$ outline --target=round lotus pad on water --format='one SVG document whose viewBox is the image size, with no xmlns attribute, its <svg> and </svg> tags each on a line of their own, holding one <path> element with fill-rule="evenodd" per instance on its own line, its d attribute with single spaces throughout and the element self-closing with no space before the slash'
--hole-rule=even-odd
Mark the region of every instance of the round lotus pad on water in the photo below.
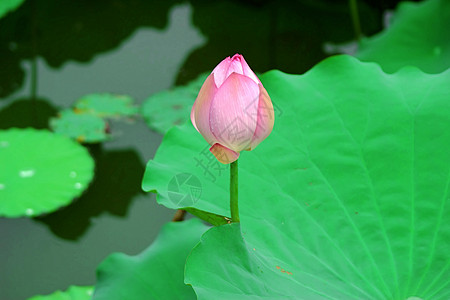
<svg viewBox="0 0 450 300">
<path fill-rule="evenodd" d="M 10 129 L 8 130 L 0 130 L 0 216 L 13 217 L 29 216 L 29 217 L 51 212 L 62 206 L 69 204 L 73 199 L 81 194 L 89 184 L 93 177 L 94 171 L 94 162 L 86 149 L 82 146 L 68 138 L 52 133 L 46 130 L 26 129 Z"/>
<path fill-rule="evenodd" d="M 47 295 L 37 295 L 30 298 L 27 300 L 91 300 L 94 292 L 94 287 L 90 286 L 70 286 L 67 290 L 63 291 L 58 290 L 51 294 Z"/>
<path fill-rule="evenodd" d="M 70 109 L 60 111 L 57 118 L 52 118 L 50 121 L 50 128 L 56 133 L 75 139 L 81 143 L 99 143 L 107 140 L 111 137 L 107 132 L 108 125 L 105 120 L 95 115 L 81 113 L 77 113 Z"/>
<path fill-rule="evenodd" d="M 79 99 L 75 104 L 75 110 L 81 113 L 89 113 L 95 115 L 99 117 L 113 117 L 117 118 L 122 117 L 130 117 L 134 115 L 138 114 L 138 108 L 134 104 L 134 100 L 130 96 L 124 95 L 104 94 L 94 94 L 86 95 Z"/>
</svg>

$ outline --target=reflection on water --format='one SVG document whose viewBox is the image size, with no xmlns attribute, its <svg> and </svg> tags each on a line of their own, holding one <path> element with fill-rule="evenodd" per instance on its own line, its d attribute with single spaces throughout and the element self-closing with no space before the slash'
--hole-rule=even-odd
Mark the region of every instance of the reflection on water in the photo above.
<svg viewBox="0 0 450 300">
<path fill-rule="evenodd" d="M 195 28 L 190 25 L 191 9 L 190 5 L 177 5 L 170 12 L 167 28 L 163 29 L 141 28 L 136 31 L 115 49 L 97 56 L 87 64 L 78 62 L 68 61 L 59 69 L 49 67 L 43 58 L 38 58 L 37 64 L 38 68 L 38 95 L 43 96 L 60 106 L 67 106 L 83 95 L 92 93 L 107 92 L 132 95 L 139 102 L 155 92 L 169 88 L 173 85 L 177 73 L 187 55 L 194 49 L 204 44 L 205 39 Z M 29 61 L 24 61 L 22 67 L 26 70 L 28 75 L 21 89 L 9 98 L 28 97 L 31 83 Z"/>
<path fill-rule="evenodd" d="M 106 143 L 103 148 L 91 146 L 90 150 L 96 160 L 96 177 L 87 192 L 69 206 L 51 214 L 31 220 L 27 219 L 0 219 L 0 299 L 24 299 L 35 294 L 46 294 L 58 289 L 65 289 L 72 284 L 85 285 L 95 283 L 95 268 L 109 253 L 119 251 L 135 255 L 149 245 L 164 222 L 170 221 L 174 212 L 156 204 L 153 194 L 146 195 L 141 192 L 141 180 L 146 162 L 153 156 L 162 137 L 150 131 L 142 121 L 131 123 L 112 122 L 111 129 L 117 140 Z M 98 92 L 113 92 L 131 95 L 139 102 L 151 94 L 170 87 L 174 83 L 178 69 L 190 51 L 204 42 L 204 38 L 189 23 L 191 8 L 187 5 L 178 5 L 171 9 L 167 29 L 142 28 L 138 30 L 113 51 L 99 55 L 88 64 L 68 61 L 61 69 L 51 69 L 43 59 L 38 59 L 38 95 L 50 100 L 40 99 L 32 105 L 30 99 L 16 100 L 21 97 L 28 97 L 30 88 L 30 75 L 20 90 L 0 103 L 0 128 L 36 126 L 45 129 L 48 117 L 56 115 L 57 109 L 70 106 L 81 95 Z M 38 122 L 32 120 L 32 109 L 38 110 Z M 28 71 L 26 61 L 23 68 Z"/>
<path fill-rule="evenodd" d="M 75 240 L 81 237 L 92 223 L 92 219 L 106 212 L 118 216 L 125 217 L 128 211 L 128 207 L 134 198 L 140 194 L 144 195 L 141 189 L 140 184 L 145 168 L 145 166 L 136 152 L 132 149 L 105 151 L 98 146 L 100 145 L 94 145 L 95 148 L 90 151 L 94 158 L 96 167 L 94 180 L 89 188 L 82 196 L 69 206 L 49 215 L 36 218 L 34 219 L 45 224 L 50 228 L 53 233 L 62 238 L 66 239 Z"/>
<path fill-rule="evenodd" d="M 31 58 L 37 55 L 44 58 L 51 67 L 60 67 L 70 60 L 88 62 L 99 54 L 116 48 L 138 28 L 143 27 L 160 29 L 167 28 L 168 12 L 172 6 L 181 1 L 148 1 L 110 0 L 104 1 L 28 0 L 18 9 L 0 20 L 0 51 L 5 68 L 0 73 L 1 82 L 0 97 L 4 97 L 19 87 L 22 83 L 20 75 L 23 71 L 19 64 L 21 60 Z M 181 31 L 186 31 L 190 26 L 180 27 Z M 153 40 L 153 44 L 158 44 L 159 40 Z"/>
<path fill-rule="evenodd" d="M 152 242 L 163 222 L 171 219 L 173 212 L 157 205 L 153 196 L 149 197 L 140 195 L 135 198 L 129 207 L 126 218 L 114 216 L 107 213 L 93 219 L 91 226 L 77 242 L 63 240 L 51 233 L 46 225 L 27 219 L 21 219 L 1 220 L 0 225 L 1 246 L 0 265 L 1 270 L 0 279 L 0 299 L 5 300 L 25 299 L 33 294 L 40 293 L 49 293 L 57 289 L 64 289 L 71 284 L 86 285 L 95 283 L 95 268 L 102 260 L 112 252 L 122 252 L 130 254 L 137 254 Z"/>
<path fill-rule="evenodd" d="M 47 99 L 36 99 L 33 103 L 30 99 L 27 98 L 14 100 L 8 105 L 0 110 L 0 129 L 7 129 L 12 127 L 23 128 L 32 127 L 40 129 L 48 128 L 48 119 L 57 114 L 57 110 Z"/>
</svg>

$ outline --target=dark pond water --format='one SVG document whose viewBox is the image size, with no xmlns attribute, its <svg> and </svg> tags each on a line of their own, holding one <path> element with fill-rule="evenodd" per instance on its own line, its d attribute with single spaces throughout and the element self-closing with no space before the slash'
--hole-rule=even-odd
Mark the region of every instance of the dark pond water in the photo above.
<svg viewBox="0 0 450 300">
<path fill-rule="evenodd" d="M 323 51 L 325 42 L 339 43 L 351 40 L 354 35 L 346 1 L 262 1 L 150 1 L 128 0 L 94 1 L 28 0 L 19 9 L 0 19 L 0 128 L 31 125 L 30 97 L 38 98 L 38 125 L 45 126 L 48 117 L 61 108 L 69 107 L 77 98 L 90 93 L 107 92 L 131 95 L 139 103 L 152 94 L 189 81 L 204 71 L 210 70 L 222 59 L 237 52 L 242 53 L 255 71 L 262 72 L 275 68 L 291 73 L 302 73 L 327 56 Z M 117 136 L 115 140 L 90 149 L 96 160 L 96 178 L 84 195 L 67 207 L 46 216 L 32 219 L 23 218 L 13 219 L 0 218 L 0 300 L 22 300 L 36 294 L 47 294 L 70 285 L 95 285 L 95 267 L 113 251 L 136 255 L 150 244 L 164 223 L 171 220 L 174 212 L 156 204 L 154 195 L 141 193 L 140 185 L 146 162 L 153 157 L 163 136 L 149 130 L 142 120 L 131 123 L 112 123 L 112 131 Z M 395 5 L 395 1 L 366 1 L 359 3 L 363 32 L 368 35 L 381 29 L 381 10 Z M 33 94 L 33 81 L 36 88 Z"/>
</svg>

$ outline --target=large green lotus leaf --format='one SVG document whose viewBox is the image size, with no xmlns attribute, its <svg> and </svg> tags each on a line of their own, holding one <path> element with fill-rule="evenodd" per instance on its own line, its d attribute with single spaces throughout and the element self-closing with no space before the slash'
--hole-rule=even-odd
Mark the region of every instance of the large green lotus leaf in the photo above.
<svg viewBox="0 0 450 300">
<path fill-rule="evenodd" d="M 400 4 L 396 12 L 392 26 L 378 34 L 362 41 L 361 45 L 356 57 L 364 61 L 371 61 L 379 63 L 384 71 L 390 73 L 394 73 L 402 67 L 408 65 L 413 65 L 428 73 L 439 73 L 450 68 L 450 38 L 449 34 L 450 26 L 450 1 L 446 0 L 430 0 L 419 3 L 405 2 Z"/>
<path fill-rule="evenodd" d="M 176 87 L 170 90 L 163 91 L 155 94 L 150 97 L 143 103 L 141 112 L 145 119 L 148 126 L 157 132 L 164 133 L 169 129 L 175 125 L 179 125 L 185 123 L 189 118 L 192 105 L 197 96 L 200 89 L 209 73 L 203 73 L 198 77 L 187 85 Z"/>
<path fill-rule="evenodd" d="M 74 107 L 77 113 L 89 113 L 95 115 L 99 117 L 112 117 L 116 118 L 121 117 L 128 117 L 136 115 L 138 112 L 138 108 L 134 104 L 134 100 L 130 96 L 124 95 L 120 95 L 110 94 L 104 93 L 106 94 L 91 94 L 84 96 L 77 100 Z"/>
<path fill-rule="evenodd" d="M 241 153 L 239 181 L 241 223 L 245 244 L 232 226 L 215 228 L 205 235 L 203 242 L 193 253 L 204 250 L 204 263 L 188 263 L 188 282 L 192 284 L 202 299 L 221 299 L 214 294 L 227 288 L 228 299 L 243 299 L 247 293 L 250 299 L 405 299 L 414 295 L 426 299 L 448 299 L 450 295 L 450 204 L 449 186 L 450 176 L 450 71 L 431 76 L 411 67 L 392 75 L 386 74 L 375 64 L 361 62 L 349 56 L 336 56 L 326 60 L 304 75 L 290 75 L 275 71 L 264 74 L 261 79 L 279 112 L 272 134 L 253 151 Z M 168 131 L 153 161 L 149 162 L 143 182 L 144 190 L 157 190 L 159 202 L 171 208 L 178 207 L 172 186 L 167 183 L 177 174 L 190 173 L 201 181 L 201 195 L 192 198 L 194 208 L 228 215 L 228 177 L 226 169 L 221 174 L 212 167 L 205 169 L 207 144 L 190 124 Z M 225 256 L 226 248 L 234 253 Z"/>
<path fill-rule="evenodd" d="M 78 112 L 70 109 L 67 109 L 59 112 L 57 118 L 51 118 L 49 124 L 52 130 L 56 133 L 75 139 L 80 142 L 85 143 L 96 143 L 105 141 L 111 138 L 108 132 L 108 126 L 105 120 L 98 116 L 91 114 Z"/>
<path fill-rule="evenodd" d="M 196 218 L 181 222 L 172 222 L 165 225 L 152 245 L 137 256 L 129 256 L 119 253 L 112 254 L 98 267 L 98 282 L 93 300 L 116 300 L 131 299 L 135 300 L 160 299 L 196 299 L 193 289 L 184 283 L 184 269 L 186 258 L 191 250 L 198 242 L 201 236 L 208 227 Z"/>
<path fill-rule="evenodd" d="M 0 19 L 8 13 L 18 8 L 24 1 L 25 0 L 1 0 L 0 3 Z"/>
<path fill-rule="evenodd" d="M 74 198 L 79 196 L 88 186 L 94 175 L 94 162 L 86 149 L 71 139 L 50 132 L 46 130 L 24 129 L 10 129 L 8 130 L 0 130 L 0 216 L 13 217 L 34 216 L 53 211 L 70 203 Z"/>
<path fill-rule="evenodd" d="M 71 286 L 65 291 L 57 291 L 49 295 L 40 295 L 34 296 L 28 299 L 29 300 L 91 300 L 94 291 L 94 287 L 86 286 L 81 287 L 79 286 Z"/>
</svg>

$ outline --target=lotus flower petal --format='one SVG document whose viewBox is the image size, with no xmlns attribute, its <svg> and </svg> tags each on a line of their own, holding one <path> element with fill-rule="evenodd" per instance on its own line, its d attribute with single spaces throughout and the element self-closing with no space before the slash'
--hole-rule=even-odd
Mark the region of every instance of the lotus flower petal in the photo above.
<svg viewBox="0 0 450 300">
<path fill-rule="evenodd" d="M 209 118 L 210 108 L 212 99 L 213 99 L 217 89 L 214 83 L 214 74 L 210 74 L 207 78 L 204 83 L 195 102 L 191 111 L 191 120 L 194 126 L 202 135 L 205 139 L 210 145 L 214 144 L 216 140 L 210 129 Z"/>
<path fill-rule="evenodd" d="M 227 74 L 231 61 L 230 57 L 227 57 L 220 63 L 216 66 L 212 72 L 214 74 L 214 78 L 216 86 L 216 87 L 220 87 L 227 77 Z"/>
<path fill-rule="evenodd" d="M 210 119 L 211 131 L 219 143 L 233 150 L 238 152 L 248 148 L 256 129 L 257 123 L 257 113 L 259 98 L 259 87 L 253 80 L 243 75 L 232 73 L 218 90 L 211 104 L 210 111 Z"/>
<path fill-rule="evenodd" d="M 210 152 L 215 156 L 217 160 L 223 164 L 228 164 L 233 162 L 237 160 L 240 154 L 218 143 L 216 143 L 210 148 Z"/>
<path fill-rule="evenodd" d="M 229 163 L 237 159 L 240 151 L 253 149 L 271 133 L 274 123 L 274 112 L 270 97 L 255 74 L 240 54 L 235 54 L 232 58 L 228 57 L 218 64 L 211 74 L 206 80 L 200 91 L 191 111 L 191 119 L 194 126 L 202 135 L 209 144 L 213 145 L 210 150 L 221 163 Z"/>
<path fill-rule="evenodd" d="M 255 132 L 251 142 L 249 150 L 252 150 L 271 133 L 274 125 L 274 110 L 273 105 L 269 96 L 267 92 L 263 86 L 259 84 L 260 91 L 258 107 L 257 112 L 257 124 Z"/>
</svg>

